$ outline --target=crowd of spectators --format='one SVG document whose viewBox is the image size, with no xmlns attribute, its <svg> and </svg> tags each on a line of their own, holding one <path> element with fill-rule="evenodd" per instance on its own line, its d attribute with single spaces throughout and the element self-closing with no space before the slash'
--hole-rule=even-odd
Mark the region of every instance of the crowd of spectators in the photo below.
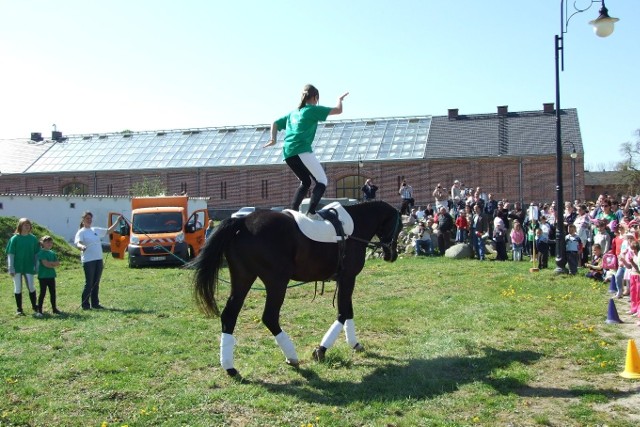
<svg viewBox="0 0 640 427">
<path fill-rule="evenodd" d="M 612 244 L 620 226 L 626 231 L 630 228 L 635 231 L 640 224 L 640 196 L 632 197 L 623 196 L 619 201 L 603 193 L 595 202 L 579 201 L 567 201 L 562 212 L 558 212 L 555 202 L 534 202 L 524 205 L 518 201 L 512 202 L 506 199 L 498 199 L 491 193 L 484 193 L 480 187 L 473 189 L 463 188 L 457 179 L 448 193 L 440 183 L 434 191 L 435 202 L 427 204 L 424 208 L 420 206 L 412 207 L 402 219 L 410 228 L 409 236 L 424 243 L 412 244 L 416 254 L 443 255 L 450 246 L 457 243 L 466 243 L 472 246 L 475 258 L 484 259 L 483 247 L 490 243 L 496 254 L 496 260 L 504 261 L 510 259 L 517 261 L 530 257 L 539 259 L 540 268 L 548 268 L 548 258 L 556 256 L 555 238 L 559 220 L 564 228 L 564 235 L 569 236 L 569 225 L 575 225 L 579 239 L 578 264 L 581 268 L 592 258 L 594 244 L 599 244 L 602 255 L 611 252 Z"/>
<path fill-rule="evenodd" d="M 567 201 L 562 210 L 558 210 L 555 202 L 531 202 L 525 206 L 521 202 L 497 198 L 492 194 L 483 192 L 481 188 L 467 189 L 456 179 L 448 193 L 440 182 L 432 193 L 436 202 L 427 204 L 425 208 L 418 206 L 407 209 L 408 215 L 403 216 L 403 220 L 408 227 L 407 240 L 407 252 L 413 251 L 416 256 L 443 256 L 452 245 L 464 244 L 471 248 L 471 256 L 482 261 L 486 260 L 487 249 L 494 253 L 496 261 L 533 261 L 539 269 L 549 268 L 549 258 L 555 259 L 556 253 L 556 230 L 562 226 L 565 238 L 565 251 L 569 275 L 582 274 L 578 269 L 583 267 L 586 278 L 611 282 L 610 291 L 618 298 L 630 296 L 630 315 L 640 313 L 640 275 L 638 256 L 640 245 L 640 195 L 613 197 L 606 194 L 600 195 L 596 201 Z"/>
</svg>

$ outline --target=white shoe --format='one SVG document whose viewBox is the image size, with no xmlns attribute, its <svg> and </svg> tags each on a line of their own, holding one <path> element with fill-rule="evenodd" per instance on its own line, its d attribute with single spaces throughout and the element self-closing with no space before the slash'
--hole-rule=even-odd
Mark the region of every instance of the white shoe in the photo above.
<svg viewBox="0 0 640 427">
<path fill-rule="evenodd" d="M 307 213 L 306 215 L 309 219 L 313 220 L 317 220 L 322 221 L 324 220 L 319 214 L 315 213 Z"/>
</svg>

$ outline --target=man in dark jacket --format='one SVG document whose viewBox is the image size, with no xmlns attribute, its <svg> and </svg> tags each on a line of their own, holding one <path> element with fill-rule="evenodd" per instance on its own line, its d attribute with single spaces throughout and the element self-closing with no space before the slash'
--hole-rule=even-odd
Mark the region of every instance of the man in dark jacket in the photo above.
<svg viewBox="0 0 640 427">
<path fill-rule="evenodd" d="M 363 193 L 364 197 L 364 201 L 368 201 L 375 200 L 378 188 L 377 186 L 373 184 L 371 179 L 367 179 L 364 185 L 361 189 Z"/>
<path fill-rule="evenodd" d="M 443 205 L 438 212 L 438 229 L 437 238 L 440 255 L 444 255 L 445 251 L 451 246 L 451 238 L 455 225 L 453 217 L 448 213 L 446 208 Z"/>
<path fill-rule="evenodd" d="M 479 204 L 474 205 L 474 213 L 471 224 L 471 234 L 473 246 L 477 256 L 480 261 L 485 260 L 485 240 L 488 236 L 489 229 L 488 220 Z"/>
<path fill-rule="evenodd" d="M 514 208 L 508 215 L 509 219 L 513 220 L 517 220 L 524 226 L 525 222 L 526 212 L 522 207 L 521 203 L 519 202 L 515 202 L 514 204 Z"/>
</svg>

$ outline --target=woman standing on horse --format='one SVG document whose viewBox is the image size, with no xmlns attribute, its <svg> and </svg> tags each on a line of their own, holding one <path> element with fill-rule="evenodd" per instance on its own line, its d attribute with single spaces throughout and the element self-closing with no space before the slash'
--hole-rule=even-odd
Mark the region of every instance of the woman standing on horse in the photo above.
<svg viewBox="0 0 640 427">
<path fill-rule="evenodd" d="M 271 139 L 264 147 L 275 145 L 278 131 L 285 130 L 284 145 L 284 160 L 300 181 L 292 203 L 292 209 L 297 211 L 301 203 L 311 186 L 311 178 L 316 182 L 312 193 L 307 216 L 313 219 L 322 220 L 316 213 L 316 209 L 325 191 L 328 181 L 325 173 L 320 163 L 313 153 L 312 144 L 316 133 L 318 122 L 326 120 L 328 116 L 341 114 L 343 110 L 342 101 L 347 96 L 348 92 L 339 97 L 336 106 L 332 108 L 318 105 L 319 99 L 319 90 L 309 83 L 303 89 L 300 103 L 297 109 L 273 122 L 271 126 Z"/>
</svg>

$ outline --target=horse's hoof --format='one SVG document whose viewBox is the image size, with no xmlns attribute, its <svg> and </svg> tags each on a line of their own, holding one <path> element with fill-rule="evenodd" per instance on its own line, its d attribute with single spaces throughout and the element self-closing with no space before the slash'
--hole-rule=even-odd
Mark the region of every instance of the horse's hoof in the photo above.
<svg viewBox="0 0 640 427">
<path fill-rule="evenodd" d="M 322 346 L 317 346 L 314 350 L 312 354 L 313 359 L 316 361 L 320 362 L 324 361 L 325 358 L 326 348 Z"/>
<path fill-rule="evenodd" d="M 363 352 L 365 350 L 364 346 L 359 343 L 357 343 L 353 348 L 354 351 L 359 352 Z"/>
<path fill-rule="evenodd" d="M 290 366 L 294 367 L 295 368 L 299 368 L 300 364 L 299 360 L 295 359 L 286 359 L 286 363 Z"/>
<path fill-rule="evenodd" d="M 239 372 L 234 368 L 233 368 L 225 370 L 230 377 L 235 377 L 240 378 Z"/>
</svg>

